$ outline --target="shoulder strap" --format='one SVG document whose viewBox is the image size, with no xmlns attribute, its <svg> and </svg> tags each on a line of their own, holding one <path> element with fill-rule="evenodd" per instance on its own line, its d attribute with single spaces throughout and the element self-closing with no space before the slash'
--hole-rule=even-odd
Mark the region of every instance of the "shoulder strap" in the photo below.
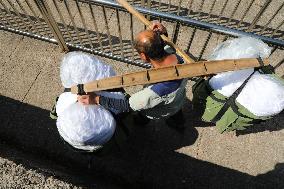
<svg viewBox="0 0 284 189">
<path fill-rule="evenodd" d="M 64 88 L 64 92 L 71 92 L 71 88 Z"/>
<path fill-rule="evenodd" d="M 221 119 L 221 118 L 228 109 L 230 107 L 236 107 L 235 101 L 237 97 L 241 92 L 249 80 L 255 72 L 255 70 L 253 73 L 249 75 L 249 76 L 242 84 L 228 99 L 225 103 L 224 105 L 214 118 L 213 117 L 212 122 L 216 122 Z M 236 109 L 238 108 L 233 108 Z M 237 113 L 236 111 L 235 113 Z"/>
</svg>

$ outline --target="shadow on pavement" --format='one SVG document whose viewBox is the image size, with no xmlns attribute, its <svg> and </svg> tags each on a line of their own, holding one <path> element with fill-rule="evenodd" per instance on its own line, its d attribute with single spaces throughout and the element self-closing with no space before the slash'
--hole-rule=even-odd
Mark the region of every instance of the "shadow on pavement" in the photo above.
<svg viewBox="0 0 284 189">
<path fill-rule="evenodd" d="M 259 124 L 256 124 L 252 126 L 247 128 L 246 130 L 241 130 L 236 132 L 237 136 L 239 135 L 243 135 L 248 134 L 261 132 L 268 131 L 272 132 L 273 131 L 278 131 L 284 129 L 284 124 L 283 126 L 284 120 L 284 111 L 282 111 L 282 112 L 271 119 Z"/>
<path fill-rule="evenodd" d="M 7 97 L 0 96 L 0 123 L 1 121 L 0 135 L 1 143 L 5 142 L 13 148 L 29 154 L 29 156 L 20 158 L 15 158 L 11 153 L 3 152 L 1 147 L 0 154 L 29 168 L 32 161 L 45 160 L 59 165 L 72 175 L 75 171 L 82 182 L 81 178 L 88 177 L 93 179 L 86 179 L 87 183 L 78 183 L 91 188 L 96 181 L 96 179 L 101 178 L 110 183 L 123 188 L 167 188 L 171 189 L 180 188 L 265 188 L 273 186 L 273 188 L 283 188 L 283 181 L 274 182 L 273 179 L 278 175 L 283 177 L 283 164 L 278 165 L 275 170 L 263 175 L 256 177 L 211 163 L 199 160 L 189 156 L 175 152 L 179 148 L 193 144 L 196 140 L 198 136 L 197 130 L 190 124 L 183 135 L 169 128 L 162 122 L 154 122 L 144 127 L 133 126 L 134 131 L 129 139 L 120 151 L 115 151 L 105 156 L 88 155 L 74 152 L 64 145 L 59 136 L 55 125 L 55 121 L 49 119 L 49 111 L 30 105 L 22 103 Z M 58 168 L 48 165 L 37 163 L 39 170 L 43 167 L 51 169 L 50 172 L 56 173 Z M 71 176 L 62 178 L 66 181 L 77 185 L 79 180 Z M 32 155 L 34 159 L 27 160 L 25 159 Z M 88 167 L 91 161 L 91 167 Z"/>
</svg>

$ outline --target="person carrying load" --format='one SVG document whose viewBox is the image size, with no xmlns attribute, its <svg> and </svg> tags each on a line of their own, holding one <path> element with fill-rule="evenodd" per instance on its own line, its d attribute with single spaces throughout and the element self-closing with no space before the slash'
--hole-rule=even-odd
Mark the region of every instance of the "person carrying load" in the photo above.
<svg viewBox="0 0 284 189">
<path fill-rule="evenodd" d="M 184 130 L 184 124 L 185 120 L 182 113 L 182 109 L 186 96 L 185 86 L 187 82 L 187 79 L 178 79 L 180 80 L 167 81 L 153 84 L 146 86 L 140 91 L 132 95 L 129 99 L 129 106 L 125 104 L 125 101 L 114 99 L 106 99 L 102 100 L 100 95 L 84 95 L 77 100 L 82 103 L 87 105 L 90 104 L 105 104 L 105 102 L 113 108 L 122 108 L 129 107 L 129 111 L 136 111 L 137 113 L 134 118 L 136 124 L 147 124 L 150 120 L 165 119 L 168 125 L 180 131 Z M 167 30 L 160 22 L 153 22 L 150 30 L 146 30 L 138 33 L 135 39 L 135 47 L 140 57 L 143 61 L 148 62 L 155 68 L 159 68 L 177 64 L 183 64 L 183 59 L 175 54 L 175 50 L 161 39 L 160 34 L 164 34 L 167 35 Z"/>
<path fill-rule="evenodd" d="M 199 110 L 203 121 L 216 123 L 216 127 L 220 133 L 236 130 L 242 130 L 254 124 L 259 123 L 272 118 L 275 115 L 280 113 L 284 108 L 284 80 L 277 76 L 274 72 L 272 66 L 264 66 L 257 69 L 248 69 L 221 73 L 207 79 L 200 78 L 193 86 L 193 106 L 195 110 Z M 212 60 L 235 59 L 244 58 L 257 58 L 261 64 L 263 58 L 266 58 L 270 55 L 271 48 L 260 40 L 248 37 L 241 37 L 241 38 L 225 41 L 217 47 L 209 59 Z"/>
</svg>

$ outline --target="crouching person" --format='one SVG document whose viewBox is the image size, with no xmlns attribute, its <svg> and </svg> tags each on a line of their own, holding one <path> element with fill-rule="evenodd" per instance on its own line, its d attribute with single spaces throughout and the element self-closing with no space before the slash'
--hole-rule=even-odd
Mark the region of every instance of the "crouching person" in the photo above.
<svg viewBox="0 0 284 189">
<path fill-rule="evenodd" d="M 82 96 L 71 94 L 70 87 L 81 84 L 108 77 L 114 76 L 115 74 L 114 70 L 108 65 L 99 60 L 95 56 L 80 52 L 70 52 L 63 58 L 60 69 L 60 75 L 62 84 L 65 88 L 64 93 L 61 94 L 57 100 L 56 105 L 51 113 L 52 116 L 57 118 L 57 128 L 60 135 L 66 143 L 74 149 L 81 151 L 107 153 L 114 147 L 119 147 L 127 139 L 128 129 L 123 124 L 121 120 L 124 115 L 122 114 L 129 110 L 128 100 L 126 94 L 123 90 L 107 91 L 102 91 L 94 93 L 90 93 Z M 109 103 L 108 99 L 115 99 L 122 103 L 117 106 L 113 106 Z M 85 98 L 90 96 L 92 98 Z"/>
<path fill-rule="evenodd" d="M 193 101 L 194 109 L 200 111 L 203 121 L 216 123 L 217 130 L 222 133 L 227 131 L 242 130 L 254 124 L 259 123 L 272 118 L 275 115 L 280 113 L 284 108 L 284 80 L 274 74 L 272 67 L 267 66 L 256 69 L 249 69 L 227 72 L 218 74 L 206 80 L 204 79 L 199 79 L 193 87 Z M 218 46 L 210 57 L 211 60 L 235 59 L 244 58 L 259 58 L 260 64 L 263 58 L 267 58 L 270 54 L 271 48 L 260 40 L 247 37 L 243 37 L 241 38 L 227 41 Z"/>
</svg>

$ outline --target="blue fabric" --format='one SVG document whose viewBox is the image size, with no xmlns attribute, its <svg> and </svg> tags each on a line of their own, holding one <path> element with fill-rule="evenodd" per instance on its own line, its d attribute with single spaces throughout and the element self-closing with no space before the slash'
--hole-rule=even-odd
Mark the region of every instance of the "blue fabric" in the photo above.
<svg viewBox="0 0 284 189">
<path fill-rule="evenodd" d="M 177 90 L 179 87 L 182 81 L 182 78 L 181 80 L 177 80 L 165 82 L 154 84 L 151 88 L 154 92 L 160 96 L 168 95 L 169 94 Z M 178 64 L 183 64 L 184 62 L 183 58 L 178 55 L 176 55 L 176 56 L 178 60 Z"/>
<path fill-rule="evenodd" d="M 183 58 L 178 55 L 176 55 L 176 56 L 178 60 L 178 64 L 183 64 L 184 62 Z"/>
<path fill-rule="evenodd" d="M 151 90 L 152 90 L 157 94 L 160 96 L 168 95 L 169 94 L 175 91 L 179 88 L 182 81 L 182 79 L 180 80 L 178 80 L 163 82 L 155 84 L 152 87 L 151 85 Z"/>
</svg>

